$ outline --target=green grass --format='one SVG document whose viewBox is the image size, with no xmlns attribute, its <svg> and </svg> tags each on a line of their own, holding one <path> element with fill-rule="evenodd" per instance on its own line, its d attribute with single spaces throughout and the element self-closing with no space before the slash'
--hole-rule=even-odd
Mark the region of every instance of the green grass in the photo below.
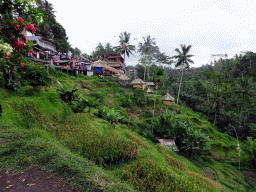
<svg viewBox="0 0 256 192">
<path fill-rule="evenodd" d="M 193 191 L 233 191 L 237 189 L 237 184 L 239 179 L 239 191 L 245 191 L 249 188 L 243 176 L 237 171 L 238 154 L 236 148 L 236 139 L 220 132 L 199 113 L 194 112 L 186 106 L 173 105 L 171 109 L 175 111 L 179 119 L 190 124 L 195 128 L 201 129 L 212 139 L 211 146 L 211 152 L 203 157 L 192 160 L 180 153 L 176 153 L 139 135 L 144 124 L 133 126 L 132 122 L 137 120 L 130 120 L 128 125 L 118 123 L 115 130 L 109 122 L 98 118 L 91 113 L 73 113 L 70 106 L 60 100 L 56 91 L 58 80 L 71 86 L 76 84 L 83 88 L 77 92 L 85 98 L 94 97 L 101 100 L 101 104 L 121 111 L 122 115 L 136 118 L 139 117 L 142 121 L 151 118 L 149 113 L 154 109 L 151 105 L 141 108 L 134 105 L 130 108 L 125 109 L 120 106 L 116 96 L 120 94 L 133 92 L 131 88 L 123 88 L 110 78 L 100 79 L 96 76 L 75 78 L 64 74 L 60 79 L 55 74 L 51 86 L 43 88 L 41 92 L 33 92 L 29 87 L 21 88 L 16 94 L 0 88 L 0 102 L 3 106 L 3 112 L 0 124 L 0 170 L 11 170 L 18 173 L 36 167 L 43 169 L 48 169 L 64 178 L 69 184 L 84 191 Z M 156 106 L 156 116 L 166 109 L 161 103 Z M 91 94 L 87 94 L 84 89 L 90 90 Z M 244 162 L 246 162 L 246 155 L 244 155 Z"/>
</svg>

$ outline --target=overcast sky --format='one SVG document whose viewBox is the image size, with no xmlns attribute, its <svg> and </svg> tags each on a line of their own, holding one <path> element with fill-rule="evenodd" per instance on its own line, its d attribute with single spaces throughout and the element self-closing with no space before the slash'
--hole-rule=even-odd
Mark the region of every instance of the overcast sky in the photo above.
<svg viewBox="0 0 256 192">
<path fill-rule="evenodd" d="M 99 42 L 104 44 L 109 42 L 114 46 L 118 46 L 119 36 L 120 33 L 126 31 L 131 33 L 131 43 L 137 47 L 138 43 L 143 41 L 142 37 L 149 35 L 154 38 L 161 51 L 166 53 L 169 57 L 175 55 L 174 48 L 180 48 L 180 44 L 192 45 L 191 54 L 195 55 L 192 60 L 196 63 L 190 67 L 198 67 L 211 61 L 211 54 L 223 54 L 227 53 L 230 58 L 241 51 L 251 51 L 256 52 L 256 0 L 182 0 L 178 1 L 170 0 L 160 0 L 154 1 L 134 0 L 124 1 L 114 0 L 102 1 L 92 0 L 88 1 L 82 0 L 48 0 L 53 6 L 55 11 L 56 19 L 65 29 L 72 47 L 78 47 L 84 53 L 91 54 Z M 125 62 L 129 65 L 138 64 L 139 54 L 135 54 L 136 57 L 131 56 Z"/>
</svg>

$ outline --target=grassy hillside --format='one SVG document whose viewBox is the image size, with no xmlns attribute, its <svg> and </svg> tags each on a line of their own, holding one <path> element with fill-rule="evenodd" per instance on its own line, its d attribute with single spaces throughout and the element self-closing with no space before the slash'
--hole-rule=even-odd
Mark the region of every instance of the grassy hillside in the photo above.
<svg viewBox="0 0 256 192">
<path fill-rule="evenodd" d="M 9 170 L 19 173 L 33 168 L 48 169 L 63 178 L 72 186 L 83 191 L 235 191 L 253 191 L 253 184 L 248 185 L 245 181 L 245 177 L 238 170 L 238 156 L 236 139 L 220 132 L 199 113 L 193 112 L 190 108 L 173 104 L 172 110 L 180 121 L 190 124 L 194 129 L 200 129 L 211 138 L 211 148 L 209 153 L 201 157 L 191 158 L 180 152 L 176 153 L 154 142 L 154 138 L 150 140 L 150 133 L 145 132 L 143 123 L 147 124 L 151 122 L 153 109 L 152 96 L 150 96 L 145 106 L 140 107 L 134 103 L 125 103 L 127 96 L 132 97 L 133 89 L 121 87 L 111 76 L 101 80 L 97 76 L 87 77 L 80 76 L 76 78 L 56 72 L 52 72 L 52 84 L 48 87 L 43 87 L 40 92 L 33 91 L 32 87 L 23 87 L 15 92 L 9 92 L 4 89 L 0 89 L 0 102 L 3 106 L 3 111 L 0 123 L 0 171 Z M 61 100 L 56 90 L 57 80 L 70 86 L 77 85 L 79 95 L 85 98 L 99 100 L 100 106 L 91 109 L 87 108 L 81 113 L 74 113 L 75 103 L 69 105 Z M 108 121 L 98 117 L 93 113 L 104 106 L 119 112 L 126 119 L 113 124 Z M 156 105 L 156 116 L 164 112 L 165 108 L 160 102 L 161 95 L 158 95 Z M 242 153 L 241 166 L 246 168 L 247 155 Z"/>
</svg>

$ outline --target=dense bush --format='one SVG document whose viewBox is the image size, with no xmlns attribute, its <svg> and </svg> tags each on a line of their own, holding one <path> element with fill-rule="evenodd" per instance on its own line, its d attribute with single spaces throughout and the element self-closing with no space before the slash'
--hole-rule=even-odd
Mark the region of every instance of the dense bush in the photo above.
<svg viewBox="0 0 256 192">
<path fill-rule="evenodd" d="M 127 108 L 131 107 L 132 103 L 131 95 L 128 93 L 124 93 L 126 94 L 118 94 L 116 97 L 116 99 L 119 105 L 123 107 Z"/>
<path fill-rule="evenodd" d="M 146 95 L 145 97 L 146 92 L 145 90 L 138 88 L 134 90 L 133 93 L 133 99 L 137 105 L 141 107 L 145 106 L 146 102 Z"/>
<path fill-rule="evenodd" d="M 19 67 L 18 69 L 18 73 L 21 85 L 26 86 L 24 85 L 28 85 L 33 86 L 34 89 L 39 88 L 41 87 L 39 86 L 47 86 L 51 81 L 51 79 L 47 71 L 43 65 L 42 67 L 42 65 L 30 62 L 23 67 Z"/>
</svg>

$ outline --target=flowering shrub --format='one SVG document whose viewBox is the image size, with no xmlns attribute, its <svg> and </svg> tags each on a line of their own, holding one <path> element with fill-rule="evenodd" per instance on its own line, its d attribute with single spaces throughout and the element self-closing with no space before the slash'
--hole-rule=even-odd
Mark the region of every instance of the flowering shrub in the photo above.
<svg viewBox="0 0 256 192">
<path fill-rule="evenodd" d="M 1 3 L 0 12 L 2 17 L 0 20 L 0 69 L 3 73 L 3 78 L 4 76 L 6 82 L 11 82 L 15 74 L 15 66 L 20 67 L 18 66 L 24 67 L 24 63 L 21 62 L 23 55 L 32 50 L 32 46 L 35 45 L 30 41 L 28 41 L 24 34 L 20 34 L 24 28 L 31 32 L 31 33 L 35 33 L 36 30 L 34 25 L 29 22 L 34 22 L 39 23 L 43 15 L 42 13 L 36 10 L 32 5 L 36 2 L 33 0 L 14 0 L 12 1 L 5 1 Z M 21 17 L 13 18 L 12 14 L 15 10 Z"/>
<path fill-rule="evenodd" d="M 51 80 L 47 71 L 44 66 L 37 64 L 36 64 L 33 62 L 27 62 L 26 66 L 24 63 L 19 64 L 21 65 L 19 66 L 23 67 L 18 69 L 18 73 L 20 78 L 21 85 L 28 85 L 33 86 L 34 90 L 38 89 L 41 86 L 47 86 L 51 81 Z"/>
</svg>

